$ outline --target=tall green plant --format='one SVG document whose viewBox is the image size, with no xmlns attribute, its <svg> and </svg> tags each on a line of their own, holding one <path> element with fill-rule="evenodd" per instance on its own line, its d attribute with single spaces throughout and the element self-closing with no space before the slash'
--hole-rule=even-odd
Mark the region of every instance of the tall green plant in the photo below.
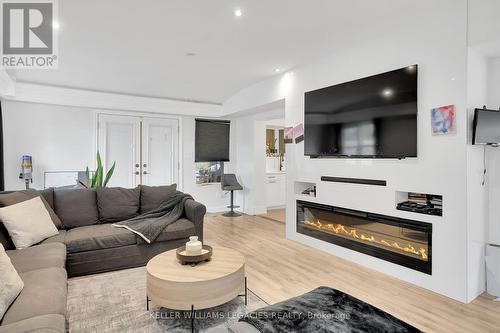
<svg viewBox="0 0 500 333">
<path fill-rule="evenodd" d="M 92 175 L 87 166 L 86 170 L 87 184 L 88 188 L 106 187 L 109 181 L 113 174 L 115 168 L 116 162 L 114 162 L 112 166 L 106 173 L 104 178 L 104 169 L 102 163 L 101 157 L 99 152 L 97 152 L 97 168 Z"/>
</svg>

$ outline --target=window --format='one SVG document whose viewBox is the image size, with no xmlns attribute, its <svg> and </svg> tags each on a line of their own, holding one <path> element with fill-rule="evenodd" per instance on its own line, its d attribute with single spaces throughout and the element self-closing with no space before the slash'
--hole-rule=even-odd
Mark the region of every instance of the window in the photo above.
<svg viewBox="0 0 500 333">
<path fill-rule="evenodd" d="M 199 184 L 220 183 L 224 168 L 224 162 L 195 162 L 196 178 L 196 183 Z"/>
<path fill-rule="evenodd" d="M 195 119 L 195 159 L 196 183 L 201 184 L 220 183 L 224 170 L 224 161 L 229 161 L 230 120 Z"/>
</svg>

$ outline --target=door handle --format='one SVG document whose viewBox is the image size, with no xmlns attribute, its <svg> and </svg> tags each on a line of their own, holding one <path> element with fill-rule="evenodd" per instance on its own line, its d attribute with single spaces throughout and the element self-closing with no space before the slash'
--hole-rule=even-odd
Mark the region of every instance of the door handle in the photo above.
<svg viewBox="0 0 500 333">
<path fill-rule="evenodd" d="M 135 167 L 138 168 L 140 167 L 140 164 L 135 164 Z"/>
<path fill-rule="evenodd" d="M 143 174 L 146 175 L 149 173 L 147 171 L 143 171 Z"/>
<path fill-rule="evenodd" d="M 134 173 L 135 175 L 139 175 L 141 173 L 139 171 L 135 171 Z"/>
<path fill-rule="evenodd" d="M 143 167 L 146 168 L 147 166 L 146 162 L 144 165 L 143 163 Z"/>
</svg>

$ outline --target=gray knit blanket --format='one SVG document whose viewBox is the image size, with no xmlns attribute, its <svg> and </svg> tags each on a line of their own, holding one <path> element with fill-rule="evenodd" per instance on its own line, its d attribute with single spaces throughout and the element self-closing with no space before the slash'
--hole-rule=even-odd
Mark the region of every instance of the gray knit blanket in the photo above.
<svg viewBox="0 0 500 333">
<path fill-rule="evenodd" d="M 120 228 L 125 228 L 141 237 L 148 243 L 154 242 L 155 240 L 167 226 L 177 221 L 182 216 L 184 209 L 185 201 L 193 198 L 188 194 L 176 191 L 168 195 L 157 208 L 130 219 L 112 224 L 112 226 Z"/>
</svg>

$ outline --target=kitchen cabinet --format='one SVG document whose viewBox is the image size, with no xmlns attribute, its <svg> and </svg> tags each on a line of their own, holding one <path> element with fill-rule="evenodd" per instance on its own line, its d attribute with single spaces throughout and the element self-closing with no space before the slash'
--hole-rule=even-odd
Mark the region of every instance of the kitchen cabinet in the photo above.
<svg viewBox="0 0 500 333">
<path fill-rule="evenodd" d="M 275 207 L 281 207 L 285 206 L 286 202 L 286 177 L 285 173 L 267 173 L 266 176 L 266 203 L 268 208 Z"/>
</svg>

